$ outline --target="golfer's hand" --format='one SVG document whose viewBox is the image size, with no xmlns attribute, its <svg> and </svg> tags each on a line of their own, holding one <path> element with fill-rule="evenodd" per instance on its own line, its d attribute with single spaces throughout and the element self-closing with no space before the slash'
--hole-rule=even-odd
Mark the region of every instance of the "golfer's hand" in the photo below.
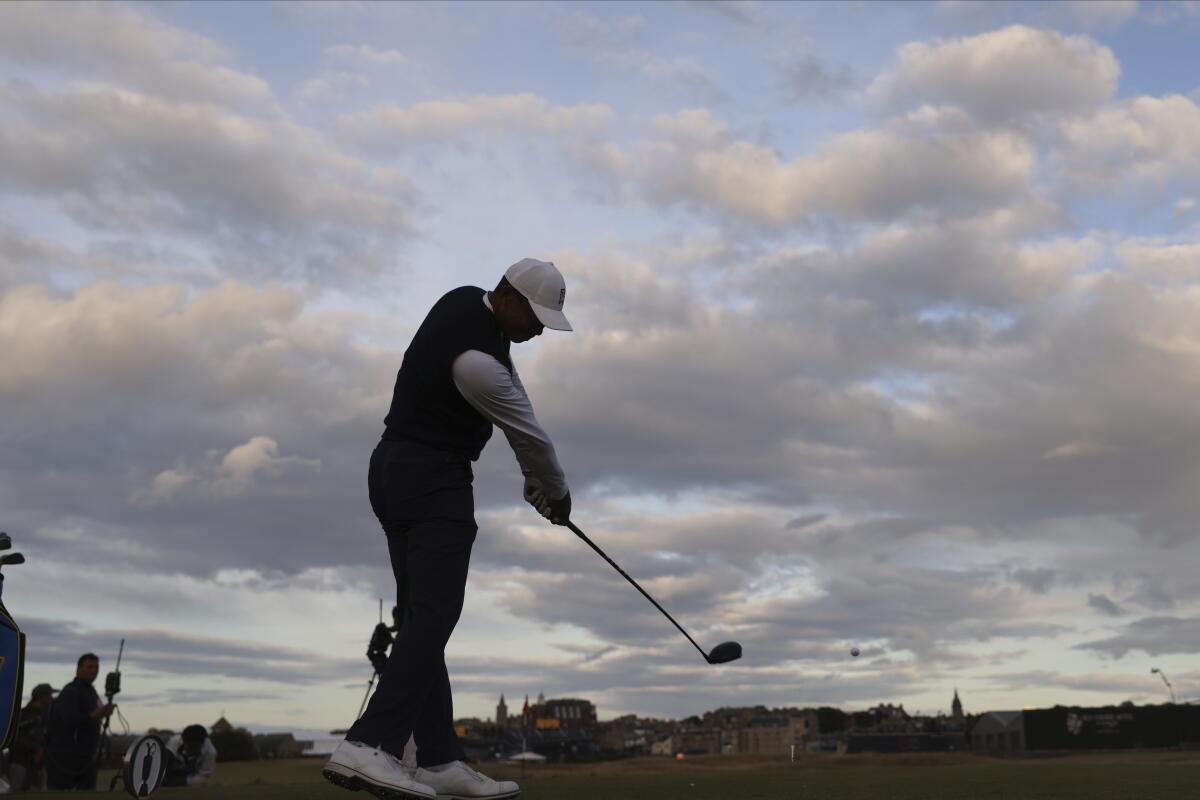
<svg viewBox="0 0 1200 800">
<path fill-rule="evenodd" d="M 527 481 L 524 488 L 524 497 L 541 515 L 555 524 L 565 524 L 569 519 L 571 508 L 571 501 L 569 492 L 560 500 L 550 500 L 535 482 Z"/>
<path fill-rule="evenodd" d="M 557 525 L 566 525 L 569 520 L 572 508 L 570 492 L 568 491 L 560 500 L 548 500 L 549 510 L 547 516 L 550 521 Z"/>
<path fill-rule="evenodd" d="M 531 480 L 527 480 L 524 487 L 524 499 L 540 514 L 549 520 L 550 506 L 550 502 L 540 488 L 537 483 Z"/>
</svg>

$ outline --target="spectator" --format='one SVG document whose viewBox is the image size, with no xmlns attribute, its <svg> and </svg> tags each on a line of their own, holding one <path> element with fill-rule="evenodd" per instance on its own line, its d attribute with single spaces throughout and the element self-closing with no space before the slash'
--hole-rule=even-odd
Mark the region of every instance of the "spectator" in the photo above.
<svg viewBox="0 0 1200 800">
<path fill-rule="evenodd" d="M 112 714 L 116 704 L 102 702 L 93 685 L 99 671 L 99 659 L 94 653 L 86 653 L 78 659 L 75 679 L 66 685 L 52 703 L 49 717 L 46 764 L 48 788 L 52 790 L 96 790 L 96 759 L 102 719 Z"/>
<path fill-rule="evenodd" d="M 174 735 L 165 745 L 170 753 L 167 772 L 162 786 L 194 786 L 204 783 L 212 774 L 215 769 L 218 751 L 209 739 L 207 732 L 203 726 L 194 724 L 186 727 L 181 734 Z"/>
<path fill-rule="evenodd" d="M 55 691 L 49 684 L 40 684 L 33 689 L 30 702 L 21 710 L 18 732 L 10 748 L 8 780 L 13 791 L 46 791 L 45 746 L 50 707 Z"/>
</svg>

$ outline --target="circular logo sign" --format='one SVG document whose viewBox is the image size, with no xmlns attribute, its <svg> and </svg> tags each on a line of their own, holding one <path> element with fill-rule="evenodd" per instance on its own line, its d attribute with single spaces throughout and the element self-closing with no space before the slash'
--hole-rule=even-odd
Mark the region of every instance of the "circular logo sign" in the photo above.
<svg viewBox="0 0 1200 800">
<path fill-rule="evenodd" d="M 167 761 L 164 742 L 158 737 L 153 735 L 146 735 L 135 740 L 125 754 L 124 781 L 127 792 L 135 798 L 148 798 L 161 785 L 167 769 Z"/>
</svg>

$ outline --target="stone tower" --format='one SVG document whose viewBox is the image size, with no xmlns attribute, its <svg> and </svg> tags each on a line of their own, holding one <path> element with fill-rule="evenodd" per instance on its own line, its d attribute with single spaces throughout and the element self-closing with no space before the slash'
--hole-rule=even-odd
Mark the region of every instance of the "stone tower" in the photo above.
<svg viewBox="0 0 1200 800">
<path fill-rule="evenodd" d="M 501 730 L 507 727 L 507 716 L 508 718 L 507 708 L 503 694 L 502 694 L 496 710 L 496 723 Z"/>
<path fill-rule="evenodd" d="M 956 687 L 952 703 L 952 719 L 956 722 L 962 722 L 964 718 L 962 705 L 957 692 Z"/>
</svg>

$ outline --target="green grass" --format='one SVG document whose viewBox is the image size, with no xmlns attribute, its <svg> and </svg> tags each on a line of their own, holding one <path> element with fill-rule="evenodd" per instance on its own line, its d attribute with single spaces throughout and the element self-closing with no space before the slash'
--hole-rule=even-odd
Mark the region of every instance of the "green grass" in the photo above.
<svg viewBox="0 0 1200 800">
<path fill-rule="evenodd" d="M 651 758 L 583 765 L 545 765 L 525 769 L 507 765 L 483 765 L 483 771 L 498 779 L 517 779 L 523 787 L 522 800 L 855 800 L 1195 800 L 1200 797 L 1200 753 L 1135 753 L 1032 760 L 995 760 L 962 755 L 861 756 L 808 758 L 794 765 L 776 759 L 710 756 L 681 761 Z M 352 794 L 326 783 L 320 776 L 322 759 L 220 763 L 210 785 L 186 789 L 160 789 L 154 797 L 206 800 L 370 800 L 365 793 Z M 78 794 L 46 793 L 42 798 L 77 798 Z M 106 790 L 110 773 L 101 776 L 100 789 Z"/>
</svg>

